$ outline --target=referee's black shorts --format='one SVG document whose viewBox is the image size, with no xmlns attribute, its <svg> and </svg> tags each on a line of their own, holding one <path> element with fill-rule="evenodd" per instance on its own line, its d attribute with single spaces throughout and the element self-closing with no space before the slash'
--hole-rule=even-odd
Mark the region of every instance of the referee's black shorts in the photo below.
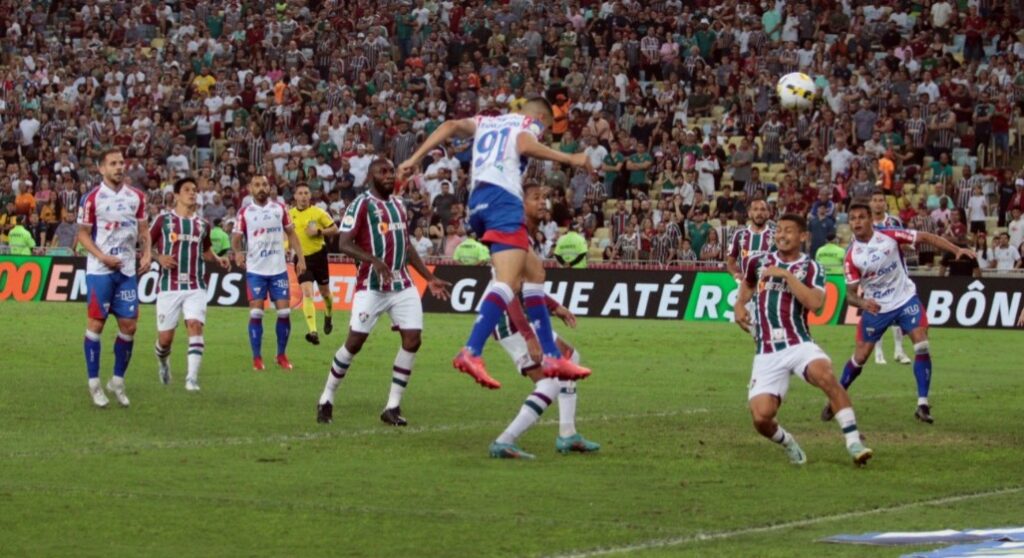
<svg viewBox="0 0 1024 558">
<path fill-rule="evenodd" d="M 314 253 L 305 256 L 306 269 L 298 278 L 299 283 L 314 282 L 320 285 L 328 285 L 330 278 L 327 250 L 326 247 Z"/>
</svg>

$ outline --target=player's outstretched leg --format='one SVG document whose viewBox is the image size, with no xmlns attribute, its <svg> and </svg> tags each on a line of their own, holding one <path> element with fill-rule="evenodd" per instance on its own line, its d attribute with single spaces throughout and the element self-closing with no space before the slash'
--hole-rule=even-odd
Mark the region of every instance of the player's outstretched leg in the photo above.
<svg viewBox="0 0 1024 558">
<path fill-rule="evenodd" d="M 261 354 L 261 350 L 263 333 L 263 321 L 264 311 L 260 308 L 250 308 L 250 318 L 248 327 L 249 339 L 253 357 L 253 369 L 259 371 L 265 369 Z"/>
<path fill-rule="evenodd" d="M 88 386 L 91 398 L 95 406 L 101 408 L 105 408 L 109 405 L 109 401 L 102 387 L 99 375 L 100 370 L 102 322 L 100 322 L 99 328 L 101 332 L 98 332 L 87 329 L 84 336 L 84 342 L 83 346 L 86 363 L 88 379 Z"/>
<path fill-rule="evenodd" d="M 453 367 L 469 375 L 479 384 L 490 389 L 499 389 L 502 385 L 488 373 L 480 356 L 487 340 L 493 331 L 498 321 L 506 311 L 509 303 L 515 295 L 512 286 L 505 282 L 499 281 L 493 281 L 484 294 L 484 299 L 481 304 L 477 320 L 474 324 L 469 338 L 465 347 L 453 360 Z M 511 250 L 494 253 L 494 263 L 506 259 L 515 263 L 512 253 L 519 252 L 521 265 L 522 251 Z"/>
<path fill-rule="evenodd" d="M 368 335 L 351 331 L 345 343 L 336 352 L 333 358 L 331 368 L 326 380 L 325 386 L 317 405 L 317 422 L 324 424 L 332 423 L 333 417 L 333 407 L 335 392 L 346 376 L 355 356 L 360 350 Z"/>
<path fill-rule="evenodd" d="M 781 400 L 776 396 L 771 394 L 760 394 L 750 399 L 749 404 L 754 427 L 761 435 L 782 446 L 792 464 L 797 465 L 804 465 L 807 460 L 806 455 L 800 447 L 795 438 L 789 433 L 775 420 Z"/>
<path fill-rule="evenodd" d="M 287 306 L 287 301 L 278 301 L 276 326 L 277 346 L 277 362 L 280 368 L 291 371 L 293 367 L 288 358 L 286 352 L 291 329 L 290 310 Z"/>
<path fill-rule="evenodd" d="M 849 397 L 845 389 L 836 381 L 831 368 L 831 362 L 825 359 L 816 359 L 809 364 L 805 373 L 806 380 L 823 391 L 828 397 L 831 408 L 835 410 L 835 419 L 839 424 L 843 434 L 848 452 L 856 465 L 863 466 L 872 456 L 872 450 L 863 445 L 856 422 L 854 411 Z"/>
<path fill-rule="evenodd" d="M 545 271 L 539 258 L 531 252 L 527 255 L 524 265 L 523 301 L 527 317 L 534 328 L 544 356 L 542 367 L 545 377 L 556 377 L 563 380 L 583 380 L 591 374 L 590 370 L 580 366 L 564 356 L 555 341 L 544 287 Z"/>
<path fill-rule="evenodd" d="M 396 426 L 407 426 L 407 421 L 402 415 L 400 406 L 403 395 L 411 376 L 417 352 L 421 344 L 421 330 L 400 330 L 402 345 L 396 355 L 393 365 L 391 385 L 388 400 L 385 408 L 380 417 L 383 422 Z"/>
<path fill-rule="evenodd" d="M 913 367 L 918 393 L 918 404 L 915 413 L 915 418 L 928 424 L 935 422 L 930 413 L 929 395 L 932 370 L 932 366 L 930 354 L 929 342 L 926 335 L 922 334 L 923 340 L 914 342 L 915 359 Z"/>
<path fill-rule="evenodd" d="M 599 451 L 601 446 L 597 443 L 586 439 L 576 430 L 575 419 L 577 404 L 576 380 L 559 380 L 558 404 L 559 410 L 559 435 L 556 439 L 556 450 L 564 455 L 571 452 L 588 453 Z M 579 352 L 571 348 L 562 352 L 569 357 L 576 365 L 580 362 Z"/>
<path fill-rule="evenodd" d="M 534 390 L 524 402 L 518 414 L 501 435 L 490 445 L 489 452 L 492 458 L 533 459 L 535 456 L 522 450 L 516 443 L 519 437 L 537 421 L 558 394 L 559 390 L 558 380 L 544 377 L 537 367 L 526 373 L 536 382 Z"/>
</svg>

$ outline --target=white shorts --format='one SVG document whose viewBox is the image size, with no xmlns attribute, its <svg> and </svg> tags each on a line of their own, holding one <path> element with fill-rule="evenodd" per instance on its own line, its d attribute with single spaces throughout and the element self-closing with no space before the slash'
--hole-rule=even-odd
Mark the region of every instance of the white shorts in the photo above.
<svg viewBox="0 0 1024 558">
<path fill-rule="evenodd" d="M 522 334 L 518 332 L 514 334 L 498 340 L 513 361 L 521 375 L 524 371 L 539 365 L 530 356 L 527 343 Z M 558 339 L 557 333 L 552 331 L 554 339 Z"/>
<path fill-rule="evenodd" d="M 160 332 L 174 330 L 178 325 L 183 313 L 185 321 L 194 320 L 205 324 L 207 308 L 207 293 L 203 290 L 194 289 L 179 291 L 166 291 L 158 293 L 156 302 L 157 316 L 157 328 Z"/>
<path fill-rule="evenodd" d="M 359 333 L 370 333 L 381 315 L 388 312 L 393 325 L 402 330 L 423 330 L 423 319 L 422 302 L 416 288 L 411 287 L 397 292 L 383 292 L 368 290 L 363 290 L 356 293 L 353 299 L 351 316 L 349 325 L 352 330 Z"/>
<path fill-rule="evenodd" d="M 798 375 L 806 381 L 806 371 L 811 362 L 821 359 L 831 362 L 827 354 L 813 342 L 804 342 L 777 352 L 757 354 L 753 362 L 753 369 L 748 390 L 748 400 L 763 394 L 775 395 L 784 400 L 788 390 L 790 375 Z"/>
</svg>

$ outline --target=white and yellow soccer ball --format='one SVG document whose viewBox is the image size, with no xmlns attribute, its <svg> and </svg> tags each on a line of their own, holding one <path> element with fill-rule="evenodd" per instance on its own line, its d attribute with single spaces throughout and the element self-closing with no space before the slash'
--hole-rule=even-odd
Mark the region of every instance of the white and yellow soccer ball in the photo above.
<svg viewBox="0 0 1024 558">
<path fill-rule="evenodd" d="M 779 79 L 776 89 L 782 108 L 789 110 L 803 110 L 811 108 L 817 96 L 817 87 L 813 79 L 805 73 L 794 72 L 783 76 Z"/>
</svg>

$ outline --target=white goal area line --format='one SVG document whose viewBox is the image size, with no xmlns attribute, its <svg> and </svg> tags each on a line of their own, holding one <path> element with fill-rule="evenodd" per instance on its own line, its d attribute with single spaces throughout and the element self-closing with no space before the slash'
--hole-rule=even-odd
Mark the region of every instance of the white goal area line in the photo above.
<svg viewBox="0 0 1024 558">
<path fill-rule="evenodd" d="M 569 552 L 550 556 L 547 558 L 585 558 L 629 553 L 710 541 L 723 540 L 750 535 L 766 533 L 842 520 L 900 511 L 928 506 L 942 505 L 1024 492 L 1024 486 L 1011 486 L 987 491 L 948 496 L 933 499 L 917 501 L 866 510 L 855 511 L 768 525 L 666 538 L 654 539 L 618 546 L 603 547 Z"/>
</svg>

